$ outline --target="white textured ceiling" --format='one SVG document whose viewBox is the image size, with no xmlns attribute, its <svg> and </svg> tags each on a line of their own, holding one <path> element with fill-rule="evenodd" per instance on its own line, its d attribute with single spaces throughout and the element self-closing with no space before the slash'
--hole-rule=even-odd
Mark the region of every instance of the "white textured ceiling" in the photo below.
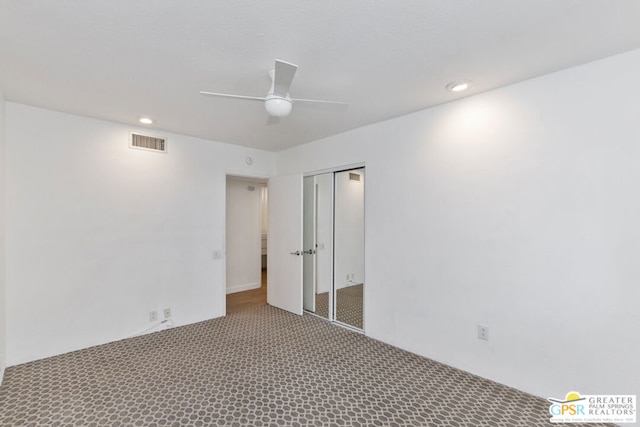
<svg viewBox="0 0 640 427">
<path fill-rule="evenodd" d="M 148 115 L 156 120 L 154 128 L 225 142 L 272 150 L 282 149 L 476 93 L 640 47 L 640 2 L 636 0 L 415 0 L 376 1 L 332 0 L 226 0 L 0 0 L 0 86 L 7 100 L 75 114 L 137 125 L 137 118 Z M 292 97 L 343 101 L 351 104 L 346 112 L 318 110 L 300 105 L 278 125 L 266 126 L 267 116 L 261 103 L 200 96 L 199 90 L 265 96 L 270 84 L 267 74 L 276 58 L 300 65 L 291 89 Z M 475 83 L 463 96 L 443 89 L 449 81 L 470 78 Z"/>
</svg>

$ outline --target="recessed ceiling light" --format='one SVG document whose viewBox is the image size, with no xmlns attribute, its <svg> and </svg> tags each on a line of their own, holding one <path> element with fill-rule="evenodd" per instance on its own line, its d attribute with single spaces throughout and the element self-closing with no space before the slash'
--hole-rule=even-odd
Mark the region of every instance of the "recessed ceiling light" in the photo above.
<svg viewBox="0 0 640 427">
<path fill-rule="evenodd" d="M 465 90 L 470 86 L 471 82 L 469 81 L 454 81 L 446 85 L 446 89 L 453 92 L 460 92 Z"/>
<path fill-rule="evenodd" d="M 147 124 L 152 124 L 153 122 L 153 120 L 151 118 L 143 117 L 139 119 L 140 123 Z"/>
</svg>

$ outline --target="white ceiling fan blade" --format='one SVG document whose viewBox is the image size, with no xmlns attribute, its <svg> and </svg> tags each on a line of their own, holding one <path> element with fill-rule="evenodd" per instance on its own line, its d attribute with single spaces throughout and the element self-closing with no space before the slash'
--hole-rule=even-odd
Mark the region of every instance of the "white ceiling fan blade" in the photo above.
<svg viewBox="0 0 640 427">
<path fill-rule="evenodd" d="M 263 102 L 267 99 L 263 97 L 258 97 L 248 96 L 238 95 L 219 93 L 208 92 L 204 91 L 200 91 L 200 94 L 211 96 L 222 97 L 240 99 L 263 101 Z"/>
<path fill-rule="evenodd" d="M 275 60 L 274 86 L 273 93 L 282 96 L 287 96 L 290 87 L 294 76 L 297 70 L 298 66 L 294 64 L 279 60 Z"/>
<path fill-rule="evenodd" d="M 317 100 L 311 99 L 307 99 L 291 98 L 291 101 L 297 103 L 310 103 L 331 104 L 348 106 L 348 104 L 346 103 L 335 101 Z"/>
<path fill-rule="evenodd" d="M 323 111 L 344 112 L 348 110 L 349 104 L 341 102 L 306 99 L 292 99 L 293 105 L 299 106 L 298 105 L 306 109 L 311 109 Z"/>
</svg>

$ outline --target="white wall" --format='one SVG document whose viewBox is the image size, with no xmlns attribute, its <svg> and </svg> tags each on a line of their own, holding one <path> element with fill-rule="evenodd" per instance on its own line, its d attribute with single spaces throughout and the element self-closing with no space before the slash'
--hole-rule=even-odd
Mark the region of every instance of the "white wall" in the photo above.
<svg viewBox="0 0 640 427">
<path fill-rule="evenodd" d="M 259 183 L 238 177 L 227 177 L 226 200 L 226 292 L 230 293 L 244 291 L 261 287 L 261 219 L 260 214 L 261 188 L 264 184 Z M 248 191 L 251 186 L 254 191 Z"/>
<path fill-rule="evenodd" d="M 12 365 L 127 337 L 149 328 L 148 310 L 171 307 L 176 326 L 224 315 L 225 304 L 224 260 L 213 260 L 213 250 L 223 250 L 225 227 L 225 174 L 270 176 L 275 166 L 275 155 L 267 152 L 151 130 L 136 129 L 140 132 L 167 136 L 169 153 L 163 154 L 128 148 L 128 133 L 133 129 L 125 125 L 79 117 L 11 103 L 6 103 L 7 183 L 7 298 L 9 302 L 7 322 L 7 364 Z M 254 157 L 253 166 L 246 165 L 245 156 Z"/>
<path fill-rule="evenodd" d="M 338 289 L 356 284 L 364 283 L 364 212 L 365 176 L 364 169 L 358 169 L 353 171 L 343 171 L 335 174 L 335 239 L 334 243 L 335 257 L 335 287 Z M 349 180 L 350 173 L 360 174 L 360 181 Z"/>
<path fill-rule="evenodd" d="M 7 308 L 6 295 L 6 230 L 5 226 L 6 196 L 5 175 L 6 171 L 5 162 L 5 104 L 2 92 L 0 90 L 0 384 L 2 384 L 3 377 L 6 364 L 6 312 Z"/>
<path fill-rule="evenodd" d="M 620 55 L 345 133 L 277 154 L 278 174 L 315 170 L 366 161 L 366 333 L 375 338 L 542 397 L 561 396 L 572 389 L 585 394 L 640 394 L 640 261 L 640 197 L 640 134 L 638 102 L 640 95 L 640 50 Z M 476 339 L 478 321 L 489 326 L 490 342 Z"/>
</svg>

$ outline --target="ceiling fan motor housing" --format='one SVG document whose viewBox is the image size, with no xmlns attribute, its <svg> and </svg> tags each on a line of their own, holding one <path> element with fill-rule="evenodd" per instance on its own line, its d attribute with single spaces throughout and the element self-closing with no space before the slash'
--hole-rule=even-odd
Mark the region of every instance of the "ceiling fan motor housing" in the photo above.
<svg viewBox="0 0 640 427">
<path fill-rule="evenodd" d="M 277 95 L 273 94 L 269 94 L 266 98 L 265 103 L 265 109 L 270 116 L 277 117 L 284 117 L 289 115 L 292 109 L 292 103 L 289 97 L 284 97 Z"/>
</svg>

